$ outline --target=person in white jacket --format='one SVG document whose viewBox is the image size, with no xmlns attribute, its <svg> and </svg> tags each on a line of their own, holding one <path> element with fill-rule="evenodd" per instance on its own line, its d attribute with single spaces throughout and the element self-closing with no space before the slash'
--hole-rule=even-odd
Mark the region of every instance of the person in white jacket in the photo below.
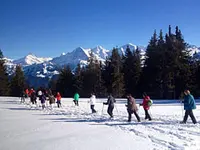
<svg viewBox="0 0 200 150">
<path fill-rule="evenodd" d="M 96 101 L 96 97 L 92 92 L 90 99 L 89 104 L 90 102 L 90 107 L 92 111 L 92 113 L 96 113 L 96 110 L 94 108 Z"/>
</svg>

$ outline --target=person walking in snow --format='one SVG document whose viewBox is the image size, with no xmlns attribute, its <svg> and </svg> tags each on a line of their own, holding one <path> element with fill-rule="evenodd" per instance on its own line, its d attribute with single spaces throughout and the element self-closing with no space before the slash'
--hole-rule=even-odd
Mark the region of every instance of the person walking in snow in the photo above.
<svg viewBox="0 0 200 150">
<path fill-rule="evenodd" d="M 21 101 L 19 102 L 24 103 L 25 102 L 25 98 L 26 96 L 25 91 L 22 91 L 21 96 Z"/>
<path fill-rule="evenodd" d="M 96 101 L 96 96 L 92 93 L 89 101 L 91 110 L 92 110 L 92 113 L 96 113 L 96 110 L 94 108 Z"/>
<path fill-rule="evenodd" d="M 103 103 L 103 105 L 108 105 L 107 113 L 110 115 L 110 118 L 113 118 L 113 114 L 114 104 L 116 101 L 114 97 L 110 94 L 108 97 L 108 99 L 106 103 Z"/>
<path fill-rule="evenodd" d="M 137 113 L 138 109 L 136 105 L 135 99 L 133 98 L 131 94 L 128 94 L 127 97 L 127 106 L 126 104 L 128 115 L 128 122 L 131 122 L 132 114 L 133 114 L 133 112 L 136 117 L 138 121 L 139 122 L 140 122 L 140 118 L 138 114 Z"/>
<path fill-rule="evenodd" d="M 57 101 L 58 102 L 56 102 L 59 109 L 61 106 L 61 96 L 59 92 L 58 91 L 56 97 Z"/>
<path fill-rule="evenodd" d="M 29 90 L 27 88 L 25 91 L 25 98 L 28 98 L 29 94 Z"/>
<path fill-rule="evenodd" d="M 53 95 L 51 90 L 48 91 L 48 96 L 49 104 L 52 110 L 53 106 L 52 106 L 55 102 L 55 97 Z"/>
<path fill-rule="evenodd" d="M 78 101 L 79 101 L 79 97 L 80 97 L 78 93 L 75 93 L 73 102 L 75 103 L 75 106 L 79 106 Z"/>
<path fill-rule="evenodd" d="M 143 103 L 139 105 L 143 106 L 143 108 L 145 112 L 145 120 L 148 119 L 151 121 L 152 119 L 150 115 L 149 114 L 148 110 L 149 110 L 152 103 L 152 101 L 149 96 L 148 97 L 146 93 L 143 93 Z"/>
<path fill-rule="evenodd" d="M 44 93 L 40 90 L 39 89 L 38 94 L 39 100 L 41 100 L 41 98 L 43 94 Z"/>
<path fill-rule="evenodd" d="M 41 102 L 42 106 L 42 109 L 46 108 L 45 107 L 45 105 L 46 97 L 44 93 L 42 93 L 42 95 L 40 97 Z"/>
<path fill-rule="evenodd" d="M 37 98 L 36 94 L 34 90 L 35 89 L 31 89 L 29 93 L 31 102 L 33 103 L 31 104 L 37 104 L 37 100 L 36 102 Z"/>
<path fill-rule="evenodd" d="M 185 124 L 187 122 L 188 116 L 190 116 L 192 120 L 192 121 L 195 125 L 197 123 L 196 118 L 195 118 L 193 113 L 193 109 L 196 109 L 196 106 L 195 101 L 193 95 L 191 95 L 189 90 L 185 90 L 184 92 L 185 96 L 183 101 L 184 105 L 185 115 L 182 122 L 180 123 Z"/>
</svg>

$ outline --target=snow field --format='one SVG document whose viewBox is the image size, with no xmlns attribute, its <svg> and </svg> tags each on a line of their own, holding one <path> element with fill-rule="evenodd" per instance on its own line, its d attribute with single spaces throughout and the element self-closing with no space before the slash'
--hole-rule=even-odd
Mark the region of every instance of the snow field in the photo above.
<svg viewBox="0 0 200 150">
<path fill-rule="evenodd" d="M 194 125 L 188 117 L 188 124 L 178 124 L 182 120 L 184 115 L 183 108 L 179 103 L 170 104 L 154 104 L 150 110 L 153 120 L 151 121 L 145 121 L 143 108 L 139 107 L 138 113 L 141 118 L 142 122 L 138 123 L 134 115 L 133 114 L 131 123 L 127 123 L 127 113 L 125 105 L 125 101 L 121 101 L 117 100 L 114 111 L 114 119 L 110 120 L 107 114 L 107 106 L 103 106 L 101 103 L 107 99 L 98 99 L 95 109 L 99 112 L 95 114 L 91 114 L 90 105 L 86 102 L 90 99 L 81 99 L 78 107 L 73 104 L 71 98 L 63 98 L 61 102 L 62 104 L 62 108 L 57 108 L 55 104 L 52 110 L 47 104 L 47 108 L 43 110 L 37 105 L 30 105 L 28 98 L 24 104 L 20 104 L 18 98 L 5 98 L 3 101 L 0 97 L 0 106 L 5 106 L 1 103 L 6 103 L 6 109 L 10 104 L 14 108 L 9 108 L 9 111 L 4 118 L 3 115 L 5 109 L 0 109 L 0 118 L 2 118 L 3 126 L 0 125 L 0 135 L 4 142 L 3 147 L 0 146 L 0 149 L 4 148 L 9 149 L 8 143 L 12 139 L 18 138 L 18 147 L 22 149 L 26 148 L 32 150 L 33 143 L 31 143 L 32 138 L 41 139 L 41 145 L 38 146 L 38 149 L 54 149 L 52 148 L 61 149 L 67 146 L 67 149 L 110 149 L 139 149 L 137 150 L 152 149 L 156 150 L 165 149 L 181 150 L 184 149 L 200 149 L 200 127 L 199 123 L 200 117 L 200 107 L 198 104 L 196 110 L 193 111 L 198 123 Z M 17 127 L 9 124 L 11 122 L 5 121 L 9 118 L 16 121 L 20 117 L 19 122 L 15 122 Z M 18 115 L 14 117 L 11 114 L 17 111 Z M 28 144 L 20 144 L 24 139 Z M 26 130 L 19 128 L 18 127 L 25 126 Z M 7 131 L 3 125 L 10 128 Z M 6 139 L 2 138 L 2 135 L 5 135 Z M 64 143 L 62 137 L 66 138 Z M 45 139 L 47 135 L 49 139 Z M 79 141 L 77 145 L 75 141 Z M 29 116 L 26 115 L 28 112 Z M 44 131 L 45 137 L 43 134 Z"/>
</svg>

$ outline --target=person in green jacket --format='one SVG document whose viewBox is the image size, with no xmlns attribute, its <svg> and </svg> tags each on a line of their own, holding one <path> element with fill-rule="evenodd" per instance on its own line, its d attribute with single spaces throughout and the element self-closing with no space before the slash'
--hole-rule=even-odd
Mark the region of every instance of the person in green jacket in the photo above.
<svg viewBox="0 0 200 150">
<path fill-rule="evenodd" d="M 182 122 L 180 123 L 185 124 L 187 122 L 188 116 L 190 116 L 192 120 L 192 121 L 195 125 L 197 123 L 196 118 L 195 118 L 192 110 L 197 108 L 196 107 L 195 101 L 193 95 L 191 95 L 189 90 L 185 90 L 184 92 L 185 96 L 183 101 L 184 105 L 185 115 Z"/>
<path fill-rule="evenodd" d="M 80 97 L 78 93 L 75 93 L 74 98 L 74 100 L 73 100 L 75 104 L 75 106 L 79 106 L 78 101 L 79 101 L 79 97 Z"/>
</svg>

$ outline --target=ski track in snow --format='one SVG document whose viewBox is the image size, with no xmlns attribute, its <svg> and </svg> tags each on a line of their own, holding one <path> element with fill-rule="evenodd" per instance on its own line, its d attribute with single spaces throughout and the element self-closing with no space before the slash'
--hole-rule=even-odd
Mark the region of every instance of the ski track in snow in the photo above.
<svg viewBox="0 0 200 150">
<path fill-rule="evenodd" d="M 100 111 L 95 114 L 91 114 L 87 103 L 85 102 L 80 103 L 80 106 L 74 106 L 68 102 L 69 103 L 62 104 L 62 108 L 58 108 L 54 105 L 52 110 L 48 105 L 43 111 L 39 105 L 31 105 L 30 102 L 26 102 L 21 105 L 31 110 L 37 110 L 43 113 L 51 115 L 62 115 L 64 120 L 54 120 L 57 121 L 75 121 L 90 122 L 91 124 L 102 125 L 108 126 L 117 130 L 121 130 L 128 133 L 133 134 L 139 138 L 151 141 L 154 145 L 156 149 L 170 149 L 177 150 L 190 149 L 200 147 L 200 128 L 199 123 L 194 126 L 188 118 L 188 124 L 179 124 L 179 122 L 182 118 L 181 114 L 173 115 L 175 114 L 166 115 L 165 113 L 151 112 L 153 115 L 153 121 L 147 121 L 143 120 L 144 114 L 140 108 L 139 114 L 143 122 L 135 122 L 135 117 L 133 114 L 132 119 L 133 121 L 130 123 L 127 122 L 127 114 L 126 110 L 121 104 L 117 104 L 118 111 L 114 110 L 115 118 L 111 120 L 109 119 L 104 109 L 103 115 Z M 34 132 L 41 130 L 44 126 L 34 128 L 30 130 L 24 131 L 22 134 L 28 134 Z M 9 135 L 5 138 L 14 138 L 21 135 L 21 134 L 16 135 Z M 102 104 L 99 103 L 95 106 L 101 110 Z M 200 119 L 199 115 L 196 120 Z M 157 107 L 154 107 L 155 111 Z M 52 126 L 49 123 L 48 126 Z"/>
</svg>

